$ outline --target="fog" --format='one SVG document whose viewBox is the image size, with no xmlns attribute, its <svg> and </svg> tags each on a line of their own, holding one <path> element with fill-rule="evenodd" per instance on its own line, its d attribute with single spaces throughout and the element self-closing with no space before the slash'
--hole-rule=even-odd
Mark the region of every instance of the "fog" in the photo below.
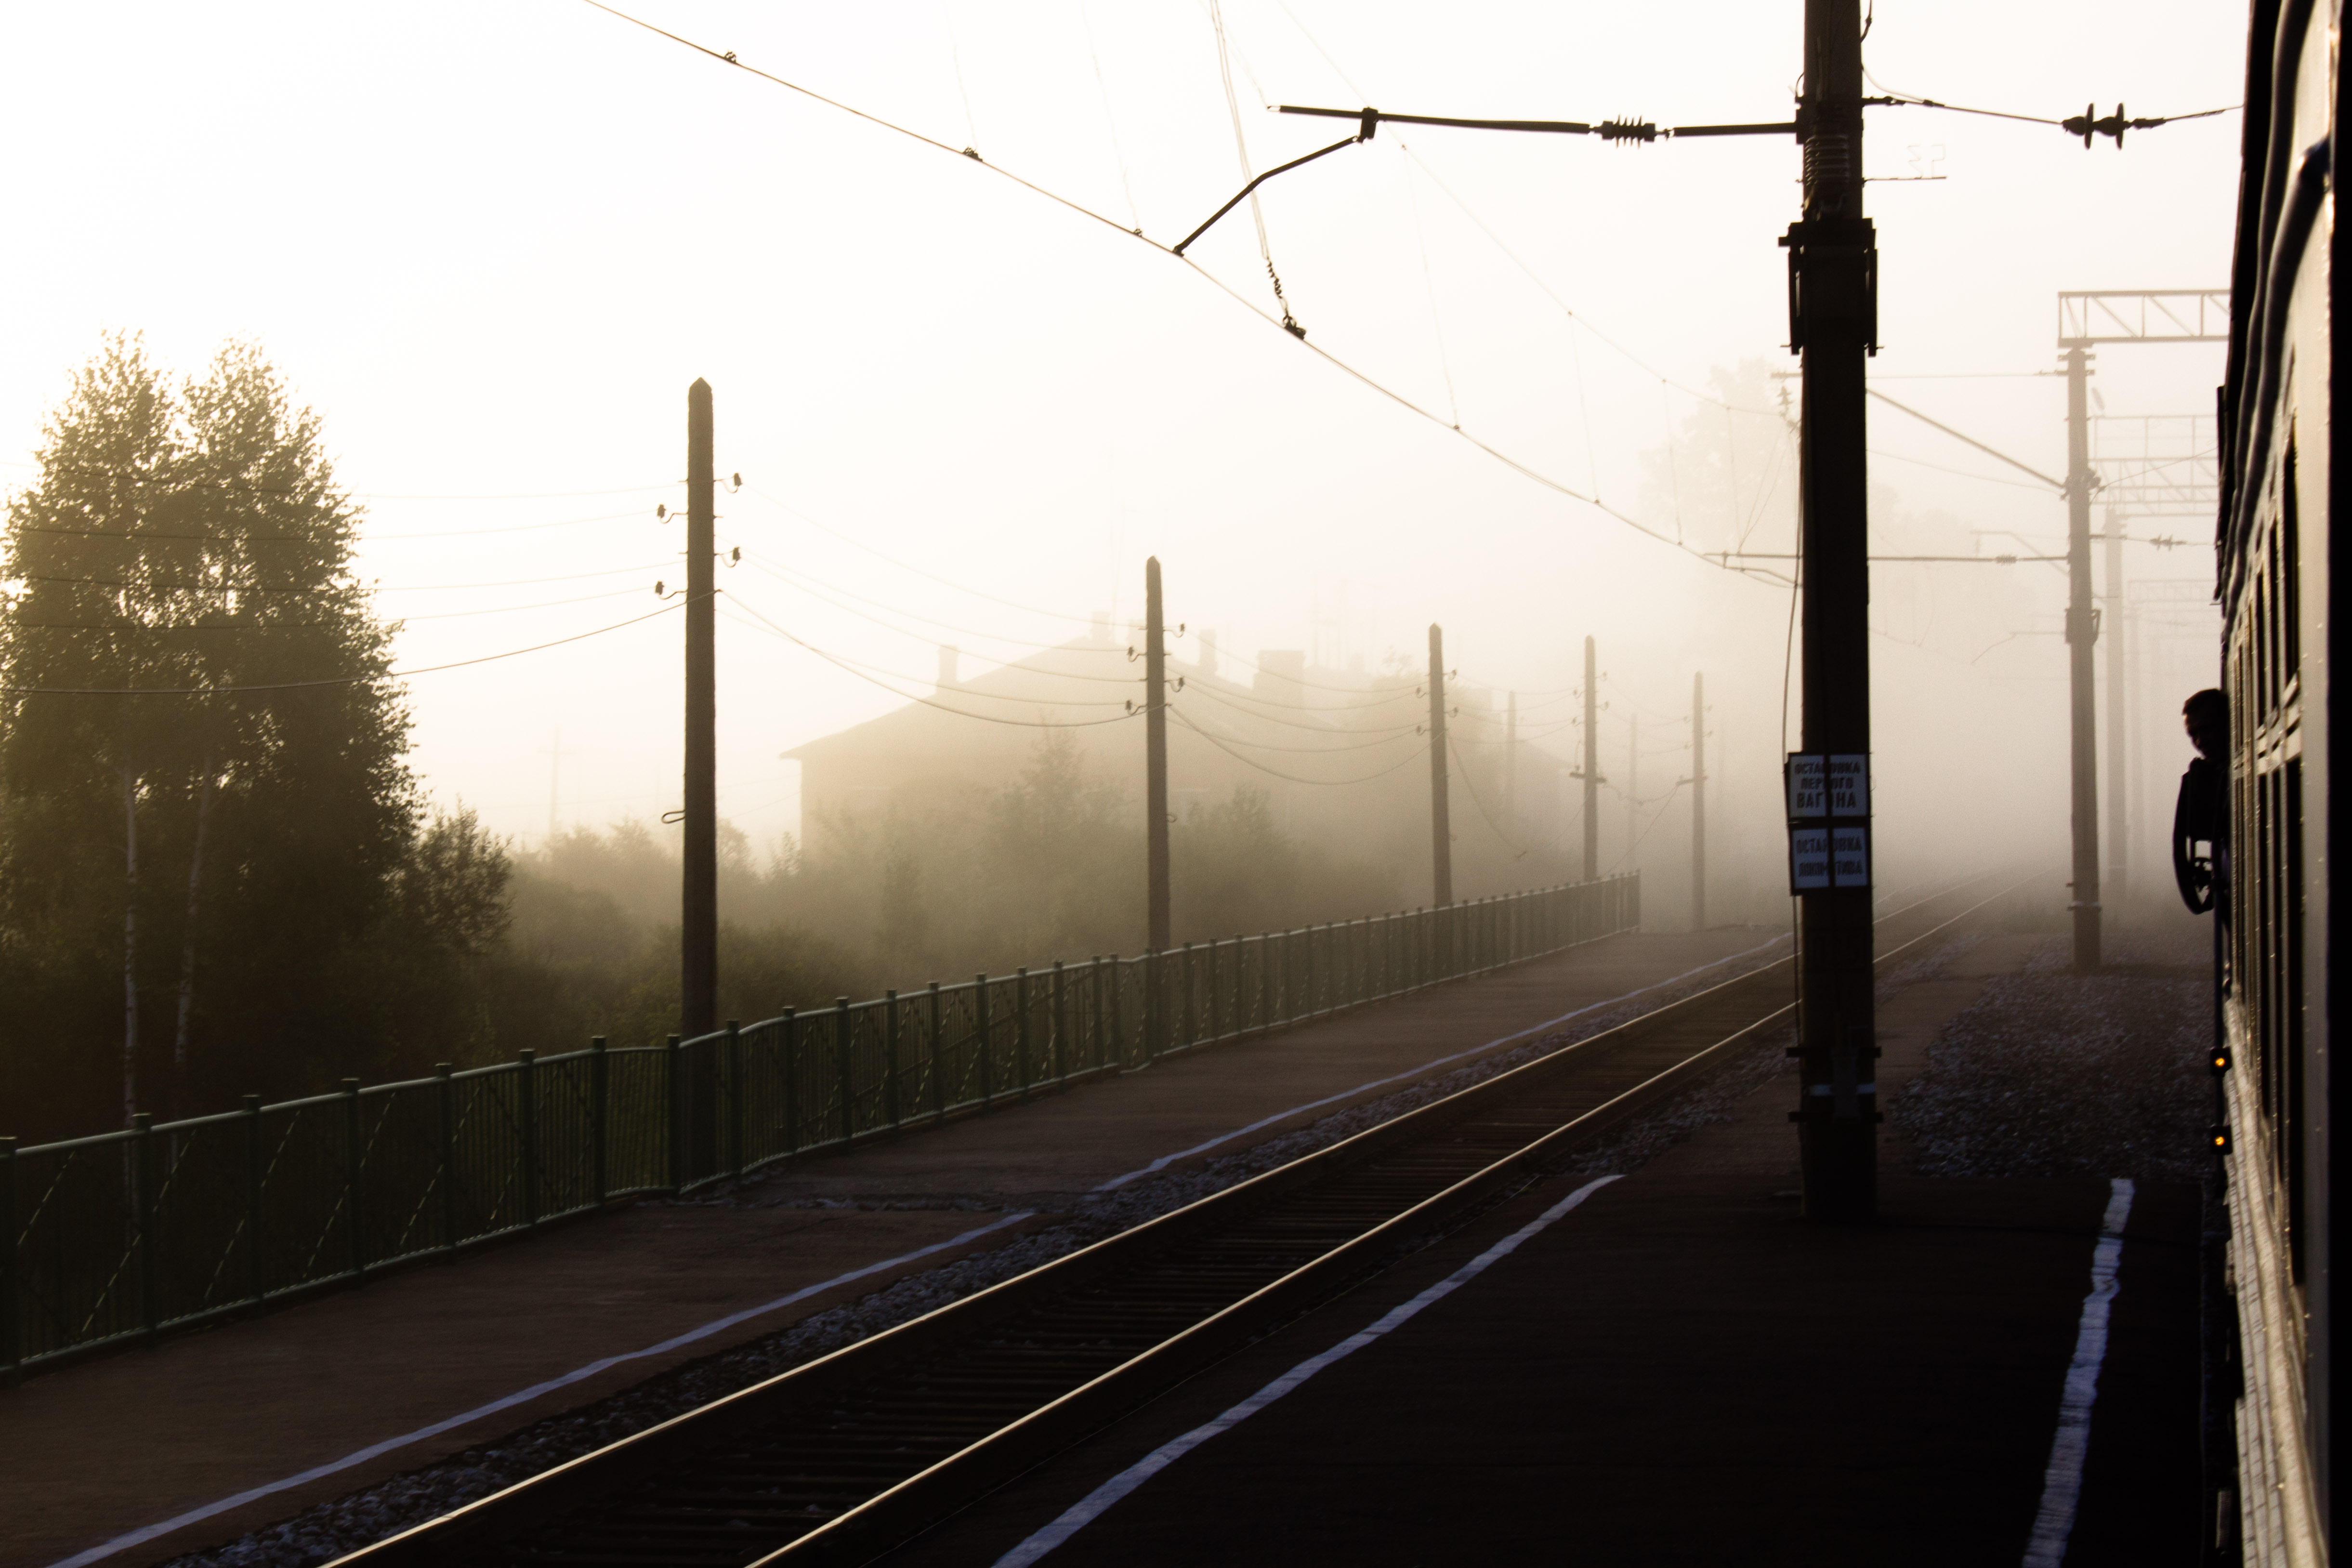
<svg viewBox="0 0 2352 1568">
<path fill-rule="evenodd" d="M 1237 188 L 1239 162 L 1208 9 L 935 0 L 846 7 L 643 1 L 645 19 L 946 145 L 945 152 L 697 53 L 586 4 L 14 7 L 0 28 L 16 243 L 0 260 L 13 330 L 0 378 L 0 487 L 30 482 L 47 415 L 110 331 L 190 373 L 228 338 L 255 343 L 320 416 L 325 445 L 366 510 L 358 563 L 397 634 L 425 789 L 530 855 L 623 823 L 651 830 L 678 804 L 682 619 L 653 596 L 680 575 L 685 389 L 698 375 L 716 388 L 720 521 L 719 805 L 754 870 L 814 853 L 821 826 L 790 752 L 940 691 L 942 644 L 961 683 L 1072 638 L 1131 642 L 1147 555 L 1163 563 L 1179 671 L 1214 657 L 1245 687 L 1295 649 L 1309 684 L 1419 680 L 1428 625 L 1443 625 L 1471 773 L 1499 767 L 1500 714 L 1521 694 L 1510 822 L 1454 794 L 1467 893 L 1581 872 L 1571 765 L 1584 637 L 1600 648 L 1601 869 L 1642 869 L 1654 922 L 1687 921 L 1691 678 L 1706 678 L 1713 921 L 1784 921 L 1778 770 L 1797 721 L 1788 679 L 1795 475 L 1781 232 L 1795 214 L 1799 149 L 1777 137 L 1613 146 L 1591 139 L 1396 127 L 1263 187 L 1264 233 L 1304 342 L 1286 334 L 1246 204 L 1177 261 L 1120 230 L 1172 243 Z M 1895 106 L 1870 110 L 1884 391 L 2045 474 L 2066 465 L 2054 295 L 2061 289 L 2215 287 L 2226 281 L 2239 119 L 2222 114 L 2084 148 L 2050 126 Z M 1225 0 L 1221 16 L 1252 169 L 1311 152 L 1345 125 L 1265 113 L 1264 102 L 1672 124 L 1787 118 L 1801 6 L 1708 0 L 1681 8 Z M 2063 864 L 2067 769 L 2063 574 L 2041 563 L 1876 565 L 1871 614 L 1881 883 L 1890 888 L 1994 860 Z M 2096 101 L 2170 115 L 2238 100 L 2243 23 L 2224 6 L 1889 5 L 1865 45 L 1872 75 L 1893 91 L 2052 118 Z M 2133 542 L 2129 858 L 2154 871 L 2184 746 L 2173 714 L 2214 666 L 2207 517 L 2119 519 L 2185 547 Z M 2064 502 L 2015 469 L 1877 403 L 1871 406 L 1874 552 L 1950 555 L 2061 552 Z M 1286 833 L 1336 858 L 1332 898 L 1429 900 L 1425 770 L 1387 785 L 1377 835 L 1346 786 L 1259 780 Z M 2094 380 L 2107 416 L 2207 414 L 2222 353 L 2199 344 L 2103 348 Z M 1088 731 L 1088 774 L 1136 809 L 1140 721 Z M 1029 752 L 969 721 L 1000 786 Z M 1231 797 L 1181 773 L 1178 799 L 1206 808 Z M 1748 574 L 1701 558 L 1747 550 Z"/>
</svg>

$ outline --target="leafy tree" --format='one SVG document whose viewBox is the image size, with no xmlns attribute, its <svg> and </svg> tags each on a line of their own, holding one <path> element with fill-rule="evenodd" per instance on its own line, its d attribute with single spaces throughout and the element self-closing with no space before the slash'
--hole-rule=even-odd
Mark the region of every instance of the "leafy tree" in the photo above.
<svg viewBox="0 0 2352 1568">
<path fill-rule="evenodd" d="M 134 336 L 115 336 L 78 373 L 46 426 L 37 478 L 7 503 L 5 545 L 10 597 L 0 617 L 0 802 L 8 830 L 0 847 L 0 952 L 48 1001 L 42 1047 L 82 1058 L 66 1076 L 89 1087 L 98 1040 L 118 1041 L 122 1100 L 191 1111 L 247 1082 L 265 1065 L 352 1029 L 335 1011 L 349 996 L 350 949 L 385 917 L 418 826 L 417 790 L 403 758 L 410 716 L 389 670 L 392 627 L 378 619 L 351 563 L 361 511 L 336 482 L 314 412 L 295 406 L 283 379 L 249 343 L 226 344 L 201 374 L 173 385 Z"/>
</svg>

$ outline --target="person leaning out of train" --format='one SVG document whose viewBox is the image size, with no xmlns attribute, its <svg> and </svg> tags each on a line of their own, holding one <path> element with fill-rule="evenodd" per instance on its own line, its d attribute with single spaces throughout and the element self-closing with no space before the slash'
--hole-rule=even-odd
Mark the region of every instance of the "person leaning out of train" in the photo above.
<svg viewBox="0 0 2352 1568">
<path fill-rule="evenodd" d="M 2193 914 L 2218 909 L 2226 920 L 2228 809 L 2227 768 L 2229 718 L 2227 699 L 2221 690 L 2210 689 L 2193 694 L 2183 706 L 2184 727 L 2198 753 L 2181 777 L 2172 831 L 2172 854 L 2176 880 L 2183 900 Z"/>
</svg>

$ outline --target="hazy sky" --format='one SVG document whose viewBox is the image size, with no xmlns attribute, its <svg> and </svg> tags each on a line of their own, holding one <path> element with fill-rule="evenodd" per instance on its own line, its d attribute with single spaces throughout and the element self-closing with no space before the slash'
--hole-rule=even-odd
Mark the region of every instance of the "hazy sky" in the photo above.
<svg viewBox="0 0 2352 1568">
<path fill-rule="evenodd" d="M 1748 360 L 1788 370 L 1781 231 L 1795 213 L 1799 149 L 1777 138 L 1614 148 L 1594 140 L 1396 128 L 1265 187 L 1271 254 L 1307 341 L 1440 417 L 1417 417 L 1118 227 L 1172 242 L 1232 194 L 1241 176 L 1209 9 L 1194 0 L 885 0 L 851 6 L 639 0 L 635 14 L 1030 179 L 1115 220 L 1099 224 L 974 164 L 711 60 L 576 0 L 478 4 L 130 5 L 12 6 L 0 25 L 0 139 L 10 148 L 0 486 L 23 482 L 45 412 L 106 330 L 141 330 L 165 362 L 193 371 L 225 336 L 257 339 L 321 415 L 344 481 L 368 499 L 365 557 L 409 668 L 519 649 L 655 610 L 654 580 L 678 581 L 682 461 L 685 387 L 699 374 L 716 388 L 719 469 L 743 474 L 718 527 L 746 563 L 720 575 L 720 812 L 764 839 L 795 820 L 786 748 L 893 706 L 898 698 L 757 627 L 754 611 L 909 692 L 928 691 L 940 641 L 1000 659 L 1139 608 L 1143 555 L 1163 558 L 1172 619 L 1219 629 L 1226 648 L 1415 653 L 1436 619 L 1465 679 L 1539 691 L 1567 687 L 1590 631 L 1625 702 L 1675 713 L 1705 663 L 1761 768 L 1772 751 L 1786 594 L 1712 569 L 1512 471 L 1443 425 L 1708 549 L 1735 542 L 1740 512 L 1683 516 L 1654 458 L 1706 406 L 1678 390 Z M 1869 187 L 1883 248 L 1879 374 L 1892 393 L 2050 472 L 2064 467 L 2063 382 L 1986 375 L 2052 367 L 2058 289 L 2216 286 L 2227 281 L 2239 116 L 2168 126 L 2086 152 L 2053 128 L 1911 108 L 1872 110 L 1866 172 L 1945 177 Z M 1675 7 L 1223 0 L 1233 80 L 1255 169 L 1336 140 L 1346 125 L 1267 114 L 1267 100 L 1446 114 L 1692 122 L 1786 119 L 1799 58 L 1800 5 L 1707 0 Z M 530 838 L 547 823 L 549 743 L 562 730 L 563 817 L 600 822 L 677 805 L 681 619 L 674 614 L 554 650 L 415 679 L 418 765 L 436 794 Z M 2229 5 L 1890 2 L 1864 46 L 1874 77 L 1892 90 L 2030 114 L 2191 112 L 2239 99 L 2245 17 Z M 1874 478 L 1910 509 L 2057 541 L 2063 505 L 1932 430 L 1874 411 Z M 1975 705 L 1939 742 L 1967 755 L 2029 731 L 2042 752 L 2063 729 L 2057 639 L 1939 647 L 1931 614 L 1912 663 Z M 2221 353 L 2199 347 L 2106 350 L 2097 384 L 2113 412 L 2207 412 Z M 1260 310 L 1275 308 L 1245 206 L 1192 252 L 1202 269 Z M 1749 450 L 1741 508 L 1767 513 L 1770 452 Z M 2002 588 L 2054 610 L 2063 584 L 2046 572 Z M 2193 578 L 2207 559 L 2185 551 L 2132 569 Z M 1910 667 L 1882 664 L 1882 713 Z"/>
</svg>

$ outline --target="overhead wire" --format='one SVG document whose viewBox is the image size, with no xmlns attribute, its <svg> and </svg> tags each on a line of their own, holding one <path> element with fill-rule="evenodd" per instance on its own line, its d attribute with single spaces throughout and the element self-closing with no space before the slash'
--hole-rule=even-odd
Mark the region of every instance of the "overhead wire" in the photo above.
<svg viewBox="0 0 2352 1568">
<path fill-rule="evenodd" d="M 1370 749 L 1391 744 L 1420 732 L 1420 726 L 1413 726 L 1369 740 L 1345 744 L 1317 746 L 1297 746 L 1245 740 L 1238 736 L 1225 737 L 1234 743 L 1255 750 L 1312 754 L 1335 753 Z M 1336 735 L 1356 733 L 1349 731 L 1336 731 Z M 1186 696 L 1194 695 L 1188 690 Z"/>
<path fill-rule="evenodd" d="M 1235 752 L 1218 737 L 1192 723 L 1181 710 L 1171 706 L 1170 712 L 1173 718 L 1213 746 L 1245 765 L 1287 782 L 1316 786 L 1340 787 L 1366 783 L 1399 770 L 1415 761 L 1429 750 L 1425 743 L 1394 764 L 1355 778 L 1340 780 L 1312 779 L 1283 772 Z"/>
<path fill-rule="evenodd" d="M 1558 844 L 1561 836 L 1557 835 L 1547 844 L 1522 847 L 1496 821 L 1477 788 L 1474 774 L 1454 737 L 1449 733 L 1447 740 L 1448 752 L 1459 768 L 1459 776 L 1478 814 L 1496 837 L 1507 847 L 1515 850 L 1514 859 L 1524 858 L 1538 850 L 1552 847 Z"/>
<path fill-rule="evenodd" d="M 1514 458 L 1419 405 L 1307 339 L 1286 309 L 1283 317 L 1271 315 L 1189 256 L 1180 256 L 1172 247 L 1119 224 L 1108 216 L 984 159 L 748 64 L 729 52 L 715 49 L 597 0 L 580 2 L 717 61 L 935 149 L 965 158 L 1045 198 L 1177 259 L 1244 309 L 1285 331 L 1326 363 L 1405 409 L 1454 434 L 1490 458 L 1544 488 L 1584 504 L 1658 542 L 1675 547 L 1708 566 L 1769 584 L 1786 581 L 1780 573 L 1733 565 L 1681 544 L 1620 510 Z M 1597 330 L 1595 335 L 1625 352 Z"/>
<path fill-rule="evenodd" d="M 1369 712 L 1390 704 L 1386 701 L 1352 706 L 1324 708 L 1246 696 L 1238 692 L 1220 690 L 1204 681 L 1195 688 L 1187 688 L 1256 721 L 1278 724 L 1318 733 L 1341 732 L 1363 734 L 1362 730 L 1337 730 L 1331 723 L 1309 724 L 1247 706 L 1255 701 L 1262 708 L 1276 707 L 1303 714 L 1335 716 L 1350 712 Z"/>
<path fill-rule="evenodd" d="M 1087 44 L 1089 55 L 1121 184 L 1133 221 L 1130 232 L 1139 236 L 1141 232 L 1139 212 L 1133 193 L 1128 167 L 1120 142 L 1086 0 L 1075 0 Z"/>
<path fill-rule="evenodd" d="M 1102 719 L 1069 721 L 1023 721 L 977 713 L 928 698 L 901 691 L 847 660 L 821 647 L 780 625 L 737 595 L 730 595 L 729 603 L 744 610 L 768 631 L 789 641 L 852 675 L 908 701 L 980 721 L 1032 729 L 1065 729 L 1091 727 L 1124 721 L 1147 710 L 1140 707 Z"/>
<path fill-rule="evenodd" d="M 14 695 L 145 696 L 200 696 L 311 689 L 363 684 L 486 664 L 582 641 L 668 614 L 683 606 L 684 600 L 624 621 L 568 637 L 497 654 L 406 669 L 392 669 L 362 675 L 287 682 L 247 683 L 210 687 L 173 689 L 142 689 L 0 687 L 0 693 Z"/>
<path fill-rule="evenodd" d="M 744 489 L 798 521 L 898 568 L 966 594 L 1032 614 L 1089 625 L 1093 618 L 1027 605 L 980 590 L 900 559 L 841 531 L 754 486 L 747 485 Z"/>
<path fill-rule="evenodd" d="M 1401 146 L 1399 168 L 1402 174 L 1424 276 L 1425 290 L 1435 344 L 1452 415 L 1452 428 L 1460 428 L 1460 411 L 1434 287 L 1433 272 L 1419 210 L 1417 194 L 1413 191 L 1411 163 Z"/>
<path fill-rule="evenodd" d="M 34 469 L 45 472 L 56 470 L 98 474 L 139 484 L 169 483 L 189 486 L 212 485 L 259 494 L 287 494 L 306 493 L 333 486 L 268 486 L 222 476 L 186 477 L 128 473 L 119 467 L 0 459 L 0 466 Z M 675 489 L 685 481 L 676 480 L 660 484 L 555 492 L 505 492 L 467 493 L 336 491 L 345 500 L 455 500 L 468 501 L 521 500 L 583 499 Z"/>
<path fill-rule="evenodd" d="M 70 529 L 40 524 L 23 523 L 11 525 L 6 531 L 56 536 L 121 540 L 126 542 L 143 541 L 232 543 L 266 542 L 311 543 L 331 542 L 313 533 L 205 532 L 191 532 L 141 529 Z M 394 533 L 383 533 L 354 528 L 352 542 L 357 545 L 416 539 L 459 538 L 580 525 L 641 516 L 641 512 L 633 510 L 583 518 L 475 529 Z"/>
<path fill-rule="evenodd" d="M 1221 78 L 1233 124 L 1242 180 L 1251 186 L 1248 198 L 1262 261 L 1271 281 L 1275 298 L 1281 308 L 1284 329 L 1303 339 L 1304 335 L 1288 305 L 1282 282 L 1273 261 L 1260 199 L 1255 190 L 1254 174 L 1232 78 L 1228 44 L 1219 0 L 1206 0 L 1206 6 L 1214 33 Z"/>
<path fill-rule="evenodd" d="M 827 596 L 837 594 L 891 615 L 934 628 L 1032 650 L 1057 650 L 1104 655 L 1118 651 L 1115 647 L 1073 648 L 1069 642 L 1049 642 L 1021 638 L 939 619 L 898 607 L 783 566 L 745 546 L 743 562 L 783 584 L 912 640 L 932 641 L 931 633 L 898 626 L 877 615 Z M 1125 679 L 1129 678 L 1072 676 L 1076 679 Z"/>
</svg>

